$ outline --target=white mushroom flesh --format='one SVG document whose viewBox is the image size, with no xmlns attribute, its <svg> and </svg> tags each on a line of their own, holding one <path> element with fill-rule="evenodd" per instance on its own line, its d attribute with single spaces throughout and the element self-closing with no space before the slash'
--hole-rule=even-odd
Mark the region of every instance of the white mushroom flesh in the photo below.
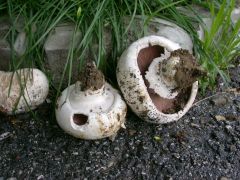
<svg viewBox="0 0 240 180">
<path fill-rule="evenodd" d="M 177 85 L 174 79 L 174 78 L 176 71 L 173 67 L 178 63 L 179 63 L 180 58 L 178 57 L 173 57 L 169 60 L 170 54 L 165 48 L 165 53 L 160 56 L 160 57 L 153 59 L 153 60 L 148 69 L 146 72 L 145 78 L 149 83 L 149 88 L 153 89 L 155 93 L 164 98 L 171 99 L 175 98 L 178 94 L 178 92 L 173 90 L 177 87 Z M 162 62 L 166 61 L 166 63 Z"/>
</svg>

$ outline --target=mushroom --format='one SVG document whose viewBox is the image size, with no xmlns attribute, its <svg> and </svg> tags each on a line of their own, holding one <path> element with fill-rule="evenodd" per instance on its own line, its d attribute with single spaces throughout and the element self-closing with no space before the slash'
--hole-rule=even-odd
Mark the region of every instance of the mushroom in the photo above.
<svg viewBox="0 0 240 180">
<path fill-rule="evenodd" d="M 198 87 L 197 77 L 203 74 L 201 68 L 199 68 L 194 57 L 186 50 L 182 50 L 179 45 L 163 37 L 157 36 L 148 36 L 140 39 L 131 44 L 123 53 L 118 63 L 117 72 L 117 80 L 124 97 L 127 103 L 131 108 L 140 118 L 153 123 L 166 123 L 178 120 L 180 118 L 188 111 L 193 103 L 197 93 Z"/>
<path fill-rule="evenodd" d="M 93 140 L 107 137 L 114 138 L 116 134 L 121 127 L 125 128 L 125 119 L 127 108 L 126 104 L 118 93 L 111 85 L 106 82 L 102 73 L 97 69 L 93 63 L 87 63 L 84 73 L 80 76 L 80 80 L 75 83 L 64 90 L 58 100 L 56 110 L 56 118 L 58 123 L 63 130 L 72 135 L 78 138 Z"/>
<path fill-rule="evenodd" d="M 174 23 L 163 19 L 157 18 L 152 18 L 149 23 L 151 27 L 151 23 L 153 25 L 155 25 L 155 34 L 150 34 L 148 35 L 153 35 L 162 36 L 174 42 L 179 44 L 182 47 L 180 48 L 186 49 L 192 53 L 193 43 L 191 38 L 189 34 L 183 29 Z M 139 15 L 138 18 L 141 18 Z M 173 35 L 174 33 L 174 37 Z"/>
<path fill-rule="evenodd" d="M 0 71 L 0 112 L 6 114 L 10 114 L 8 115 L 27 112 L 34 109 L 38 106 L 44 102 L 48 94 L 49 88 L 48 80 L 44 73 L 37 69 L 28 68 L 24 68 L 13 72 L 8 72 Z"/>
</svg>

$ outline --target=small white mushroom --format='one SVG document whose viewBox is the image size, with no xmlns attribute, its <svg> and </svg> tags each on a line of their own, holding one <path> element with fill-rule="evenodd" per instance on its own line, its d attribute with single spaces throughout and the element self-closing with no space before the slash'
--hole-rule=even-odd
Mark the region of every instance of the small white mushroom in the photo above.
<svg viewBox="0 0 240 180">
<path fill-rule="evenodd" d="M 26 69 L 21 69 L 14 72 L 8 72 L 0 71 L 0 111 L 3 113 L 8 114 L 23 113 L 34 109 L 38 106 L 43 103 L 46 98 L 48 94 L 49 88 L 48 80 L 44 73 L 37 69 L 25 68 Z"/>
<path fill-rule="evenodd" d="M 117 90 L 116 90 L 109 84 L 105 81 L 103 76 L 101 72 L 96 69 L 92 64 L 88 64 L 85 70 L 84 76 L 76 83 L 70 86 L 64 90 L 59 98 L 57 103 L 56 114 L 56 118 L 58 123 L 63 130 L 72 135 L 78 138 L 87 139 L 93 140 L 108 137 L 114 137 L 119 129 L 124 126 L 127 107 L 125 103 L 122 99 Z"/>
<path fill-rule="evenodd" d="M 194 61 L 191 65 L 191 61 L 185 60 L 190 58 L 194 60 L 193 56 L 186 50 L 180 50 L 181 48 L 179 45 L 163 37 L 157 36 L 147 36 L 136 41 L 129 46 L 123 53 L 118 63 L 117 72 L 117 79 L 121 90 L 127 103 L 137 115 L 147 121 L 154 123 L 166 123 L 178 120 L 180 118 L 189 110 L 196 96 L 198 88 L 198 82 L 192 78 L 187 78 L 189 72 L 189 77 L 201 74 L 199 69 L 195 67 Z M 183 102 L 180 108 L 175 105 L 176 102 Z M 181 69 L 186 70 L 188 73 L 182 73 Z M 188 67 L 189 64 L 194 67 L 193 69 Z M 183 92 L 183 87 L 186 88 Z M 179 78 L 183 76 L 183 79 Z M 190 89 L 189 91 L 188 85 Z"/>
</svg>

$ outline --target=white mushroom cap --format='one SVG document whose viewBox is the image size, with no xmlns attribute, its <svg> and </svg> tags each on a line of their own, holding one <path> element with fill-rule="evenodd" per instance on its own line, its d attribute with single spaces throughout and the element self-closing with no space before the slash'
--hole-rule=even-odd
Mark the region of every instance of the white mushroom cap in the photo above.
<svg viewBox="0 0 240 180">
<path fill-rule="evenodd" d="M 49 88 L 48 80 L 43 72 L 37 69 L 30 69 L 24 68 L 26 69 L 21 69 L 14 72 L 6 72 L 0 71 L 0 110 L 4 113 L 9 114 L 26 112 L 34 109 L 38 106 L 44 102 L 48 94 Z"/>
<path fill-rule="evenodd" d="M 84 91 L 80 91 L 73 85 L 70 86 L 63 91 L 61 97 L 59 97 L 57 106 L 56 111 L 56 118 L 58 123 L 63 130 L 72 135 L 79 138 L 86 139 L 98 139 L 107 137 L 114 136 L 121 127 L 125 127 L 124 125 L 127 108 L 126 104 L 122 99 L 118 92 L 107 83 L 105 83 L 103 87 L 95 91 L 89 90 Z"/>
<path fill-rule="evenodd" d="M 148 90 L 143 77 L 144 75 L 141 71 L 138 62 L 138 57 L 141 50 L 145 48 L 157 45 L 165 49 L 170 52 L 181 48 L 179 45 L 163 37 L 155 36 L 148 36 L 140 39 L 131 44 L 123 53 L 118 63 L 117 72 L 117 79 L 121 90 L 123 94 L 126 101 L 133 111 L 140 117 L 147 121 L 154 123 L 166 123 L 178 120 L 180 118 L 189 110 L 196 96 L 198 88 L 198 82 L 193 83 L 191 92 L 188 101 L 183 109 L 173 114 L 166 114 L 158 110 L 151 97 Z"/>
<path fill-rule="evenodd" d="M 188 33 L 183 29 L 177 25 L 169 21 L 162 19 L 157 18 L 153 18 L 150 22 L 152 22 L 159 23 L 157 27 L 158 31 L 157 30 L 156 35 L 165 37 L 166 38 L 174 42 L 179 44 L 182 47 L 180 48 L 186 49 L 190 52 L 192 53 L 193 45 L 192 40 Z"/>
</svg>

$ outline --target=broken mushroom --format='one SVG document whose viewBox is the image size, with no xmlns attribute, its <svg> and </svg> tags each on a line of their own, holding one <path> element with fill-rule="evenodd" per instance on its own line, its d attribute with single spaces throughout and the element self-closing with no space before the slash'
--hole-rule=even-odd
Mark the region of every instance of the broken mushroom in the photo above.
<svg viewBox="0 0 240 180">
<path fill-rule="evenodd" d="M 157 36 L 148 36 L 140 39 L 130 45 L 129 48 L 124 51 L 118 63 L 117 72 L 117 77 L 118 83 L 126 101 L 131 108 L 140 118 L 153 123 L 166 123 L 178 120 L 180 118 L 189 110 L 197 94 L 198 86 L 197 77 L 202 75 L 202 70 L 198 66 L 193 56 L 186 50 L 182 50 L 179 45 L 163 37 Z"/>
<path fill-rule="evenodd" d="M 108 137 L 113 138 L 121 127 L 125 127 L 124 125 L 127 108 L 125 103 L 122 99 L 117 90 L 116 90 L 109 84 L 105 82 L 103 74 L 91 63 L 87 63 L 87 65 L 79 81 L 65 89 L 62 93 L 58 100 L 56 110 L 56 118 L 58 123 L 63 130 L 72 135 L 79 138 L 86 139 L 98 139 Z"/>
<path fill-rule="evenodd" d="M 48 80 L 44 73 L 37 69 L 28 68 L 24 68 L 13 72 L 8 72 L 0 71 L 0 112 L 6 114 L 12 114 L 23 113 L 34 109 L 38 106 L 43 103 L 46 98 L 48 94 L 49 87 Z"/>
</svg>

